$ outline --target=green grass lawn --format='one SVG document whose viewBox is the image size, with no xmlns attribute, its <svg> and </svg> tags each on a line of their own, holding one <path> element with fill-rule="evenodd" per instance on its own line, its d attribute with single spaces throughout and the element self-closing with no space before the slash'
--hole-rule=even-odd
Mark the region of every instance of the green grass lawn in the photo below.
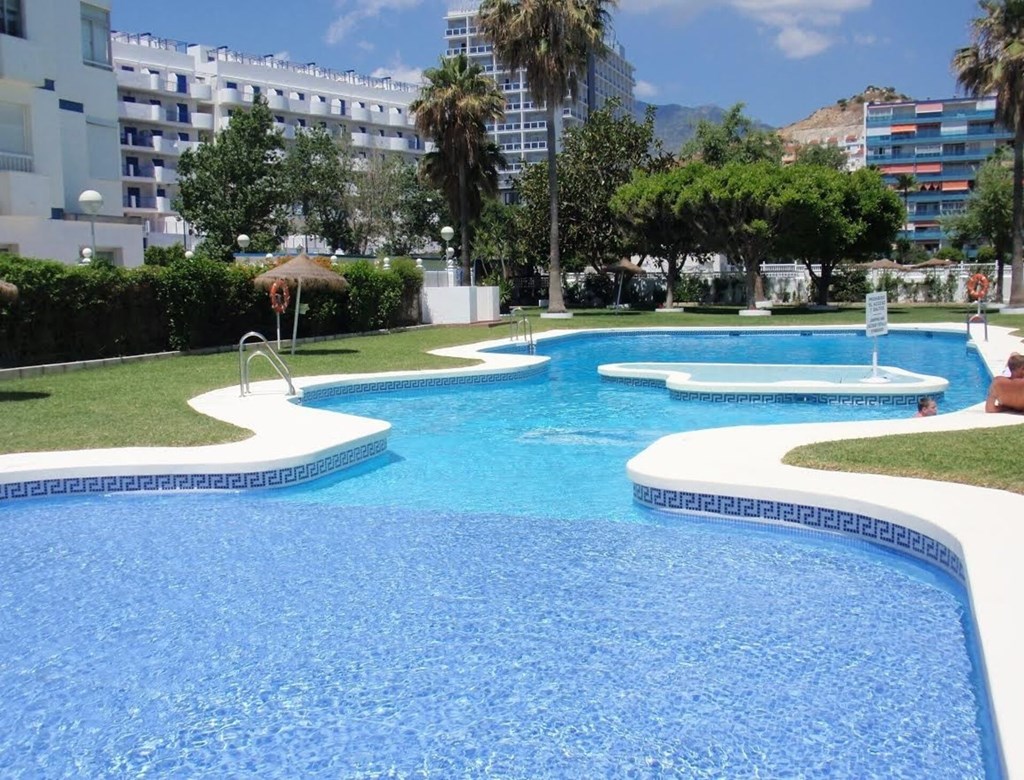
<svg viewBox="0 0 1024 780">
<path fill-rule="evenodd" d="M 184 355 L 105 368 L 0 382 L 3 424 L 0 428 L 0 453 L 126 446 L 185 446 L 234 441 L 246 438 L 250 433 L 200 415 L 187 406 L 188 399 L 208 390 L 238 384 L 239 375 L 237 351 L 216 354 Z M 1024 430 L 1015 426 L 990 430 L 926 434 L 811 445 L 792 452 L 786 462 L 819 468 L 917 476 L 1024 491 L 1024 480 L 1017 459 Z M 344 338 L 301 345 L 295 356 L 282 355 L 295 376 L 452 367 L 466 362 L 426 354 L 428 350 L 508 336 L 508 324 L 417 328 L 390 334 Z M 540 320 L 536 308 L 529 311 L 534 332 L 570 328 L 705 326 L 749 327 L 754 326 L 864 324 L 864 307 L 850 306 L 835 312 L 813 312 L 791 307 L 776 307 L 771 318 L 740 318 L 735 307 L 705 307 L 681 313 L 594 310 L 578 311 L 570 320 Z M 970 309 L 966 306 L 895 305 L 889 307 L 889 323 L 963 322 Z M 991 324 L 1013 327 L 1024 324 L 1024 316 L 990 315 Z M 252 363 L 252 380 L 276 378 L 266 361 Z"/>
</svg>

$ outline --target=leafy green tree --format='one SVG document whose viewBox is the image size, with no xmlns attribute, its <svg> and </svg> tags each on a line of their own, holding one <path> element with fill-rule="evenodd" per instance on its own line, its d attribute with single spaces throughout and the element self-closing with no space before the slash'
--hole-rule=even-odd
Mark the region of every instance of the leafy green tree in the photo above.
<svg viewBox="0 0 1024 780">
<path fill-rule="evenodd" d="M 459 215 L 462 248 L 463 284 L 469 284 L 471 256 L 471 225 L 479 209 L 479 192 L 482 187 L 493 192 L 498 184 L 495 163 L 501 159 L 497 149 L 489 139 L 486 125 L 503 117 L 505 98 L 493 80 L 484 74 L 482 66 L 469 60 L 465 54 L 461 53 L 442 59 L 440 67 L 427 69 L 424 73 L 426 83 L 419 96 L 409 107 L 415 115 L 417 127 L 423 135 L 433 138 L 437 147 L 426 167 L 428 177 L 449 196 L 451 211 Z M 474 200 L 475 214 L 471 205 L 470 189 L 478 194 Z"/>
<path fill-rule="evenodd" d="M 710 171 L 704 163 L 692 163 L 667 171 L 637 171 L 630 182 L 620 187 L 611 200 L 611 208 L 618 220 L 626 243 L 634 253 L 666 259 L 667 265 L 667 288 L 666 307 L 672 307 L 681 262 L 688 255 L 701 255 L 705 253 L 704 209 L 699 199 L 686 197 L 684 193 Z M 676 206 L 685 202 L 687 208 Z"/>
<path fill-rule="evenodd" d="M 288 233 L 288 213 L 289 199 L 284 182 L 281 134 L 273 129 L 273 117 L 264 99 L 258 97 L 249 111 L 235 111 L 228 127 L 216 135 L 214 139 L 182 154 L 178 164 L 179 194 L 175 201 L 175 210 L 204 237 L 203 243 L 209 256 L 230 260 L 239 233 L 250 235 L 252 251 L 274 251 Z"/>
<path fill-rule="evenodd" d="M 1012 250 L 1013 242 L 1013 172 L 1001 150 L 982 165 L 978 172 L 975 188 L 967 200 L 964 213 L 944 220 L 944 226 L 956 244 L 965 244 L 969 242 L 986 242 L 991 245 L 997 266 L 995 283 L 997 298 L 1002 299 L 1002 283 L 1005 260 Z"/>
<path fill-rule="evenodd" d="M 700 120 L 693 138 L 684 145 L 680 153 L 682 159 L 688 161 L 700 161 L 712 167 L 721 167 L 731 162 L 750 163 L 766 161 L 778 164 L 782 161 L 783 147 L 778 133 L 756 129 L 752 120 L 743 114 L 744 103 L 737 103 L 728 110 L 720 123 L 715 123 L 705 119 Z"/>
<path fill-rule="evenodd" d="M 558 178 L 556 155 L 556 120 L 567 95 L 578 93 L 579 74 L 585 72 L 589 56 L 599 56 L 605 52 L 604 36 L 609 17 L 609 11 L 616 3 L 611 0 L 482 0 L 479 21 L 482 34 L 492 43 L 496 58 L 508 69 L 525 71 L 531 95 L 536 103 L 544 105 L 546 113 L 547 165 L 549 200 L 549 312 L 562 313 L 565 309 L 559 239 Z"/>
<path fill-rule="evenodd" d="M 698 178 L 681 192 L 676 204 L 677 211 L 700 216 L 699 227 L 703 234 L 701 242 L 706 251 L 723 253 L 744 269 L 747 305 L 751 307 L 764 297 L 759 265 L 772 256 L 781 231 L 785 228 L 784 218 L 786 214 L 783 198 L 785 169 L 773 162 L 762 161 L 754 163 L 729 162 L 720 168 L 714 168 Z"/>
<path fill-rule="evenodd" d="M 356 171 L 352 213 L 350 218 L 353 249 L 360 254 L 369 254 L 393 242 L 398 228 L 404 187 L 409 182 L 410 170 L 416 171 L 410 164 L 393 155 L 374 155 L 366 159 L 365 165 Z"/>
<path fill-rule="evenodd" d="M 851 173 L 815 166 L 794 166 L 784 172 L 774 199 L 780 211 L 782 228 L 778 233 L 774 249 L 776 257 L 794 259 L 803 262 L 816 289 L 815 301 L 826 306 L 836 270 L 845 262 L 862 260 L 888 250 L 900 227 L 903 213 L 898 197 L 885 185 L 878 171 L 864 169 Z"/>
<path fill-rule="evenodd" d="M 975 96 L 995 94 L 997 98 L 996 116 L 1013 134 L 1012 254 L 1009 305 L 1024 306 L 1024 0 L 980 0 L 979 7 L 984 15 L 972 20 L 972 44 L 956 51 L 952 64 L 958 83 Z"/>
<path fill-rule="evenodd" d="M 830 144 L 822 144 L 812 143 L 798 146 L 795 156 L 794 164 L 803 165 L 811 165 L 828 168 L 833 170 L 842 171 L 846 169 L 848 157 L 845 151 L 838 146 Z"/>
<path fill-rule="evenodd" d="M 563 139 L 563 151 L 557 156 L 559 173 L 558 204 L 561 264 L 568 270 L 583 270 L 589 265 L 599 269 L 630 251 L 609 203 L 619 187 L 629 182 L 634 171 L 668 167 L 654 135 L 654 108 L 649 107 L 643 123 L 619 111 L 617 101 L 610 101 L 606 106 L 592 113 L 586 124 L 568 129 Z M 548 229 L 547 168 L 544 162 L 528 167 L 519 177 L 517 188 L 527 224 L 526 233 L 536 236 Z"/>
<path fill-rule="evenodd" d="M 523 239 L 518 215 L 522 210 L 521 206 L 504 204 L 496 200 L 489 200 L 484 203 L 474 238 L 474 248 L 476 255 L 483 261 L 483 275 L 487 278 L 499 278 L 506 281 L 510 279 L 515 269 L 522 265 L 525 255 L 523 251 Z"/>
<path fill-rule="evenodd" d="M 299 130 L 284 159 L 284 172 L 285 184 L 297 219 L 296 232 L 318 236 L 333 249 L 350 249 L 352 245 L 352 228 L 350 223 L 351 193 L 354 176 L 351 154 L 347 143 L 336 143 L 323 127 Z"/>
<path fill-rule="evenodd" d="M 905 225 L 910 222 L 909 205 L 909 193 L 918 186 L 916 178 L 913 174 L 903 173 L 896 176 L 895 189 L 902 194 L 904 209 L 904 238 L 907 237 Z"/>
</svg>

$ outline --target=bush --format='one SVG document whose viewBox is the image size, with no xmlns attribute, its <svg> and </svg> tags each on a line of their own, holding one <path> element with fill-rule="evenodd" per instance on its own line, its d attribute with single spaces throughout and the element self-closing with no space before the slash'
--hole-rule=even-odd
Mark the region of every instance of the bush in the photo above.
<svg viewBox="0 0 1024 780">
<path fill-rule="evenodd" d="M 390 327 L 397 323 L 397 316 L 401 308 L 403 287 L 402 277 L 393 270 L 384 271 L 366 260 L 359 260 L 343 266 L 344 275 L 350 285 L 348 293 L 348 312 L 351 329 L 356 332 L 362 332 Z"/>
<path fill-rule="evenodd" d="M 175 244 L 167 247 L 155 246 L 151 245 L 146 248 L 144 254 L 144 265 L 167 266 L 175 262 L 182 262 L 186 259 L 184 246 L 180 244 Z"/>
<path fill-rule="evenodd" d="M 899 278 L 888 271 L 884 271 L 876 282 L 875 291 L 887 293 L 887 302 L 896 302 L 899 296 L 900 282 Z"/>
<path fill-rule="evenodd" d="M 829 299 L 836 302 L 862 302 L 871 290 L 871 286 L 867 278 L 867 272 L 861 269 L 839 266 L 834 270 L 831 281 Z"/>
<path fill-rule="evenodd" d="M 711 287 L 710 283 L 698 274 L 681 274 L 673 290 L 674 302 L 689 302 L 704 303 L 710 297 Z"/>
</svg>

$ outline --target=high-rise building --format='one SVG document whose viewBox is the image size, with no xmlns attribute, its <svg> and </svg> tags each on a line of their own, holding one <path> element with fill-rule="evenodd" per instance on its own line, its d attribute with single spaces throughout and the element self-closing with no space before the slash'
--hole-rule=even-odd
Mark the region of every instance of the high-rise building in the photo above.
<svg viewBox="0 0 1024 780">
<path fill-rule="evenodd" d="M 135 265 L 142 263 L 142 226 L 123 217 L 118 146 L 118 110 L 109 39 L 110 0 L 0 0 L 0 250 L 76 263 L 86 248 L 93 249 L 93 227 L 97 254 L 118 264 Z M 90 193 L 85 207 L 78 201 L 84 191 L 94 191 L 99 197 Z M 88 212 L 90 204 L 97 209 L 95 215 Z"/>
<path fill-rule="evenodd" d="M 482 36 L 478 25 L 479 8 L 449 11 L 446 16 L 446 56 L 463 53 L 492 77 L 506 96 L 505 117 L 500 122 L 487 125 L 495 142 L 509 163 L 499 178 L 499 186 L 507 200 L 511 198 L 511 180 L 527 164 L 547 160 L 546 120 L 544 106 L 534 103 L 523 71 L 512 72 L 496 59 L 489 41 Z M 571 97 L 563 107 L 561 115 L 556 117 L 556 137 L 560 140 L 565 128 L 584 122 L 591 111 L 601 107 L 611 98 L 618 98 L 623 110 L 631 114 L 634 108 L 633 90 L 635 83 L 633 67 L 626 58 L 624 47 L 615 40 L 614 33 L 609 29 L 606 42 L 608 50 L 603 57 L 590 59 L 586 74 L 581 74 L 578 94 Z"/>
<path fill-rule="evenodd" d="M 119 197 L 126 214 L 144 219 L 150 242 L 158 244 L 191 243 L 189 228 L 172 208 L 177 189 L 177 159 L 183 151 L 211 138 L 214 133 L 227 127 L 234 112 L 250 106 L 257 95 L 264 96 L 286 143 L 304 128 L 324 127 L 335 137 L 346 137 L 357 160 L 376 154 L 398 155 L 413 162 L 428 146 L 417 133 L 408 106 L 418 95 L 418 86 L 321 67 L 313 63 L 300 64 L 266 56 L 257 56 L 232 51 L 228 47 L 181 43 L 145 34 L 113 33 L 112 46 L 120 127 L 122 187 Z"/>
<path fill-rule="evenodd" d="M 864 114 L 866 149 L 865 164 L 879 167 L 887 184 L 907 198 L 908 219 L 901 235 L 930 253 L 949 241 L 941 218 L 961 213 L 974 186 L 979 167 L 1000 146 L 1012 142 L 1012 136 L 996 120 L 996 98 L 990 97 L 865 104 Z M 904 193 L 898 184 L 902 174 L 912 177 L 912 186 Z"/>
</svg>

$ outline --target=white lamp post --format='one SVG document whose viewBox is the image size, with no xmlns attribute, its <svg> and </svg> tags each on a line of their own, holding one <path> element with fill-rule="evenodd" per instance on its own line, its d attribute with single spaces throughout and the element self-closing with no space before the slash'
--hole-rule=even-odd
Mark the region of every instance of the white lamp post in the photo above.
<svg viewBox="0 0 1024 780">
<path fill-rule="evenodd" d="M 244 253 L 250 244 L 250 237 L 246 234 L 241 234 L 237 237 L 236 241 L 238 245 L 242 251 Z"/>
<path fill-rule="evenodd" d="M 450 246 L 450 242 L 454 235 L 454 229 L 450 226 L 443 226 L 440 232 L 441 237 L 444 241 L 446 246 L 445 253 L 445 257 L 446 261 L 445 265 L 449 278 L 449 284 L 454 285 L 454 273 L 453 264 L 454 251 Z"/>
<path fill-rule="evenodd" d="M 91 263 L 93 252 L 89 247 L 84 247 L 81 252 L 82 257 L 79 263 L 83 265 L 88 265 Z"/>
<path fill-rule="evenodd" d="M 90 189 L 82 192 L 78 199 L 81 210 L 90 217 L 91 233 L 91 256 L 95 256 L 96 248 L 95 225 L 95 217 L 101 211 L 104 202 L 101 194 L 95 190 Z"/>
<path fill-rule="evenodd" d="M 191 250 L 187 250 L 184 255 L 186 260 L 192 260 L 194 256 L 194 252 Z"/>
</svg>

